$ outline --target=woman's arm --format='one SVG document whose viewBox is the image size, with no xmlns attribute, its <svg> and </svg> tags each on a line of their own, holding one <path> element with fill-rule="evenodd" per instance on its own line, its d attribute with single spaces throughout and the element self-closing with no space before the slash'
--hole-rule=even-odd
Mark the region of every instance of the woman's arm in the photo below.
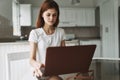
<svg viewBox="0 0 120 80">
<path fill-rule="evenodd" d="M 62 41 L 61 42 L 61 46 L 65 46 L 65 40 L 64 40 Z"/>
<path fill-rule="evenodd" d="M 30 63 L 34 70 L 33 71 L 33 75 L 38 76 L 36 77 L 42 76 L 42 71 L 41 73 L 40 68 L 42 64 L 40 62 L 36 61 L 36 55 L 37 47 L 37 43 L 31 42 L 30 43 Z"/>
</svg>

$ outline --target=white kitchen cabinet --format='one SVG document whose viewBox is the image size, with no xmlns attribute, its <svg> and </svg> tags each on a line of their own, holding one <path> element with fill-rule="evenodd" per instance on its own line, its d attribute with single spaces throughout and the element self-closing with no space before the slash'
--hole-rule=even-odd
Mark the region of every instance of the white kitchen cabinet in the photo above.
<svg viewBox="0 0 120 80">
<path fill-rule="evenodd" d="M 76 25 L 79 26 L 95 26 L 95 9 L 93 8 L 81 8 L 75 11 L 76 13 Z"/>
<path fill-rule="evenodd" d="M 1 73 L 0 74 L 1 75 L 0 80 L 17 80 L 15 79 L 20 80 L 22 80 L 23 77 L 27 71 L 24 71 L 24 69 L 29 70 L 25 68 L 28 68 L 29 62 L 28 63 L 29 55 L 29 50 L 30 50 L 28 42 L 24 42 L 20 41 L 22 42 L 14 42 L 4 43 L 0 43 L 0 63 L 1 61 L 0 69 Z M 11 59 L 12 57 L 12 62 L 8 63 L 7 59 L 8 60 Z M 23 59 L 19 60 L 20 57 L 23 57 Z M 19 56 L 16 56 L 15 58 L 16 53 L 18 55 L 19 53 Z M 9 69 L 13 70 L 9 72 Z M 8 66 L 9 64 L 9 68 L 8 70 Z M 7 74 L 10 73 L 10 75 Z M 26 53 L 27 51 L 27 55 Z M 16 57 L 16 61 L 15 59 Z"/>
<path fill-rule="evenodd" d="M 32 22 L 31 21 L 31 4 L 20 4 L 20 25 L 23 26 L 31 26 Z"/>
<path fill-rule="evenodd" d="M 64 27 L 65 25 L 65 27 L 80 26 L 95 26 L 95 9 L 93 8 L 60 8 L 60 21 L 59 26 L 62 27 L 60 26 Z"/>
<path fill-rule="evenodd" d="M 85 20 L 85 25 L 88 26 L 95 26 L 95 9 L 93 8 L 89 8 L 85 9 L 85 17 L 86 15 Z"/>
<path fill-rule="evenodd" d="M 102 50 L 101 46 L 102 48 L 101 43 L 101 41 L 99 40 L 80 40 L 80 45 L 96 45 L 96 48 L 93 58 L 97 58 L 97 59 L 102 57 L 102 53 L 100 52 L 102 52 L 101 48 Z"/>
<path fill-rule="evenodd" d="M 85 15 L 85 9 L 83 8 L 79 8 L 81 9 L 77 9 L 75 10 L 76 18 L 76 24 L 75 22 L 76 26 L 85 26 L 85 22 L 86 24 L 85 20 L 86 16 Z"/>
<path fill-rule="evenodd" d="M 75 14 L 73 10 L 73 8 L 60 8 L 60 21 L 58 26 L 62 27 L 60 26 L 70 27 L 75 26 L 75 21 L 76 19 Z"/>
</svg>

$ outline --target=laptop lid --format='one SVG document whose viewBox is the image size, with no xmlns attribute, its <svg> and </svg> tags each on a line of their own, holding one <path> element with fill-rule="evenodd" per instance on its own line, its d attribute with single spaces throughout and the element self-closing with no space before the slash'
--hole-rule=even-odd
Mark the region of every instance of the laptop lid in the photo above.
<svg viewBox="0 0 120 80">
<path fill-rule="evenodd" d="M 47 48 L 47 52 L 46 57 L 45 67 L 44 76 L 57 75 L 72 73 L 81 72 L 87 72 L 89 69 L 90 63 L 91 65 L 92 57 L 93 57 L 96 46 L 97 45 L 82 45 L 78 46 L 74 46 L 58 47 L 51 47 Z"/>
</svg>

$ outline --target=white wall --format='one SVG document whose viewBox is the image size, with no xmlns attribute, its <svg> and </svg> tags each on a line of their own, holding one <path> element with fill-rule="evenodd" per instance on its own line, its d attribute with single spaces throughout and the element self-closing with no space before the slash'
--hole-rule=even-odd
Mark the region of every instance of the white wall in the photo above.
<svg viewBox="0 0 120 80">
<path fill-rule="evenodd" d="M 9 20 L 10 20 L 11 25 L 12 23 L 12 0 L 0 0 L 0 15 L 8 19 Z"/>
<path fill-rule="evenodd" d="M 120 0 L 118 0 L 118 3 L 120 7 Z"/>
</svg>

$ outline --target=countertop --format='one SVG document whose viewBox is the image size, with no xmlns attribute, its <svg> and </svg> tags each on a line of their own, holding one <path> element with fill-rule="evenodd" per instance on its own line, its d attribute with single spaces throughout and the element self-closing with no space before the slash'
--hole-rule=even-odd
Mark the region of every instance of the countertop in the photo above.
<svg viewBox="0 0 120 80">
<path fill-rule="evenodd" d="M 81 41 L 79 40 L 86 40 L 84 41 L 89 40 L 101 40 L 101 38 L 99 37 L 75 37 L 77 38 L 67 40 L 65 41 L 77 40 Z"/>
<path fill-rule="evenodd" d="M 101 40 L 101 38 L 99 37 L 81 37 L 77 39 L 81 40 Z"/>
<path fill-rule="evenodd" d="M 28 44 L 30 43 L 26 40 L 16 40 L 18 41 L 11 42 L 7 41 L 9 42 L 0 42 L 0 45 L 4 44 L 8 45 L 6 44 Z"/>
</svg>

